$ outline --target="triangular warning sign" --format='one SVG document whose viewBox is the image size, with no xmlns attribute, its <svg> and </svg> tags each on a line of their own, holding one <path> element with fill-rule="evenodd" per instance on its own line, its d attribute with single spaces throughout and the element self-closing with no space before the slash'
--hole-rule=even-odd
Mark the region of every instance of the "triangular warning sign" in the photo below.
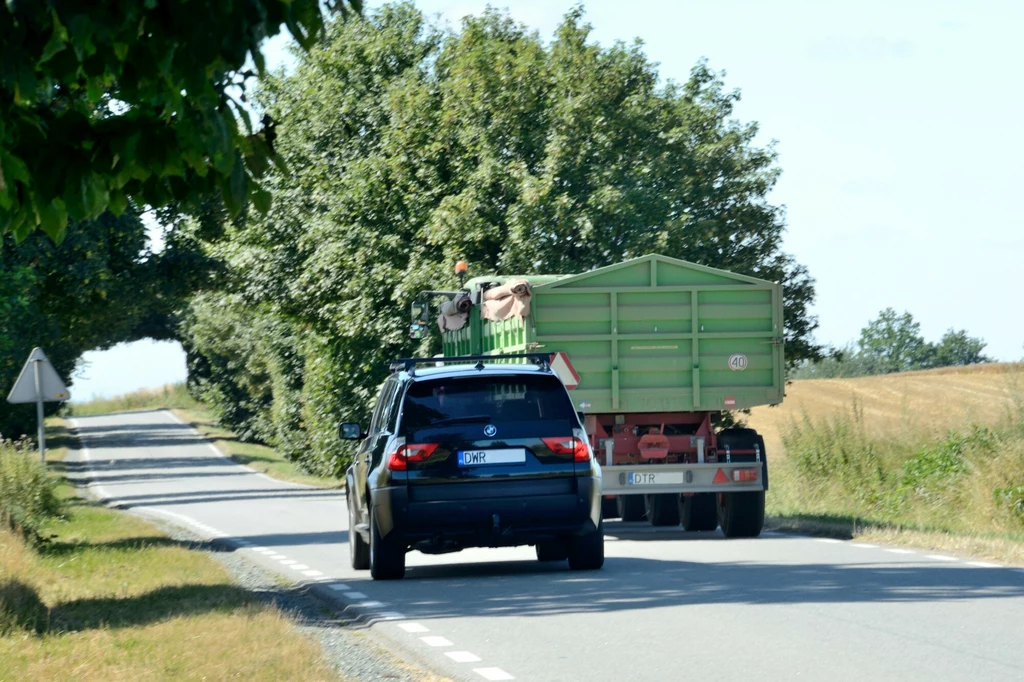
<svg viewBox="0 0 1024 682">
<path fill-rule="evenodd" d="M 30 355 L 7 399 L 9 403 L 30 403 L 37 402 L 40 398 L 45 402 L 56 402 L 69 400 L 70 396 L 67 388 L 51 363 L 40 348 L 35 348 Z M 39 392 L 37 392 L 36 367 L 37 363 Z"/>
<path fill-rule="evenodd" d="M 719 468 L 713 480 L 713 484 L 729 483 L 730 481 L 728 477 L 723 470 L 724 469 Z"/>
<path fill-rule="evenodd" d="M 558 375 L 565 385 L 568 390 L 573 390 L 580 384 L 580 377 L 569 359 L 568 355 L 563 352 L 558 352 L 551 355 L 549 363 L 551 369 Z"/>
</svg>

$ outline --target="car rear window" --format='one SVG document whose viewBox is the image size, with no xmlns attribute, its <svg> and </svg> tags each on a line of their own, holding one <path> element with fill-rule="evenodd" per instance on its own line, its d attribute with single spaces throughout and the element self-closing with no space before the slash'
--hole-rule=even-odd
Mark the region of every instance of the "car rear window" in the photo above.
<svg viewBox="0 0 1024 682">
<path fill-rule="evenodd" d="M 429 427 L 439 422 L 470 417 L 479 417 L 495 423 L 534 421 L 563 421 L 576 419 L 573 406 L 559 380 L 552 376 L 511 375 L 504 376 L 456 377 L 418 381 L 412 384 L 406 394 L 402 417 L 402 431 L 410 432 Z"/>
</svg>

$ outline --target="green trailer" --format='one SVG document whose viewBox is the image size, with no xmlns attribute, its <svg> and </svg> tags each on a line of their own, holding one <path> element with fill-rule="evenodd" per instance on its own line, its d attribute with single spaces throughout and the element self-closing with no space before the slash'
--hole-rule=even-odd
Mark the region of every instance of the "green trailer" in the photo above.
<svg viewBox="0 0 1024 682">
<path fill-rule="evenodd" d="M 733 428 L 720 431 L 713 426 L 723 412 L 782 402 L 784 386 L 782 287 L 778 284 L 659 255 L 650 255 L 584 273 L 564 276 L 486 276 L 469 279 L 461 293 L 461 310 L 448 306 L 462 326 L 442 332 L 444 356 L 548 353 L 580 411 L 593 449 L 602 464 L 607 515 L 630 521 L 646 518 L 652 525 L 682 525 L 689 530 L 712 530 L 720 524 L 727 536 L 751 537 L 760 533 L 768 480 L 763 438 L 750 429 Z M 489 291 L 526 281 L 526 313 L 484 316 Z"/>
</svg>

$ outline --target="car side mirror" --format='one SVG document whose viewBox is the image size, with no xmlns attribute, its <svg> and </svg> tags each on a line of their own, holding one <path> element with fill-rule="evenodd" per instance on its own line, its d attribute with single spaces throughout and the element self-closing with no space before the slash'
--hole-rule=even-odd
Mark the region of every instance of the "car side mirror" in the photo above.
<svg viewBox="0 0 1024 682">
<path fill-rule="evenodd" d="M 339 427 L 339 437 L 343 440 L 361 440 L 364 436 L 361 427 L 358 423 L 342 423 Z"/>
</svg>

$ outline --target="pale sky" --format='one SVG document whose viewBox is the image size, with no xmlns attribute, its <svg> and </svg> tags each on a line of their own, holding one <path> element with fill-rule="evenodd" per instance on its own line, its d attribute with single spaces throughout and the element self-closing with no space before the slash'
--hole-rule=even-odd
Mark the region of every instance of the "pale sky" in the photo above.
<svg viewBox="0 0 1024 682">
<path fill-rule="evenodd" d="M 641 38 L 664 79 L 683 81 L 699 58 L 707 56 L 713 69 L 726 71 L 726 86 L 743 92 L 736 118 L 760 123 L 762 142 L 776 140 L 782 177 L 769 200 L 787 206 L 786 250 L 808 267 L 817 284 L 818 342 L 839 345 L 855 340 L 863 326 L 886 306 L 913 313 L 926 339 L 934 342 L 951 326 L 987 340 L 987 354 L 1003 361 L 1024 357 L 1024 315 L 1018 299 L 1024 291 L 1024 229 L 1017 204 L 1024 182 L 1024 96 L 1020 72 L 1024 59 L 1018 32 L 1024 24 L 1024 2 L 987 0 L 975 3 L 926 1 L 820 2 L 593 0 L 583 4 L 596 41 L 604 45 Z M 100 354 L 88 354 L 95 367 L 71 388 L 77 400 L 185 378 L 181 351 L 144 341 L 135 355 L 121 348 L 102 354 L 124 359 L 99 377 Z M 520 0 L 510 5 L 511 15 L 550 39 L 565 13 L 577 3 L 570 0 Z M 463 15 L 481 13 L 487 2 L 422 0 L 416 5 L 456 27 Z M 265 50 L 272 66 L 289 60 L 278 39 Z M 165 366 L 158 380 L 141 371 Z"/>
</svg>

